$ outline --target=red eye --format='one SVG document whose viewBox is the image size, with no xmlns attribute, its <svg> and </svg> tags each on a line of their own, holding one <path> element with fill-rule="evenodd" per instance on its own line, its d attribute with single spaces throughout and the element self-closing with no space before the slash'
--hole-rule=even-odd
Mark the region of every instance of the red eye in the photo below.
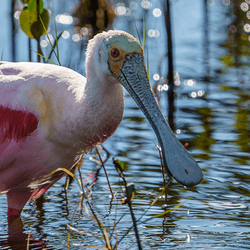
<svg viewBox="0 0 250 250">
<path fill-rule="evenodd" d="M 114 57 L 118 57 L 119 55 L 120 54 L 118 49 L 112 49 L 111 51 L 111 55 Z"/>
</svg>

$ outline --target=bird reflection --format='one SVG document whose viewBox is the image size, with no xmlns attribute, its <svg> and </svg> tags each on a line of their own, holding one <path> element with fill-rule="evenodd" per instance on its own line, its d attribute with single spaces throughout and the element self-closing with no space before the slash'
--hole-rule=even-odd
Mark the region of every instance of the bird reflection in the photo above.
<svg viewBox="0 0 250 250">
<path fill-rule="evenodd" d="M 42 249 L 54 249 L 52 248 L 48 248 L 42 238 L 37 235 L 26 233 L 23 227 L 23 223 L 20 217 L 8 217 L 8 234 L 4 235 L 0 235 L 0 249 L 16 249 L 14 250 L 23 249 L 37 249 L 35 250 Z"/>
</svg>

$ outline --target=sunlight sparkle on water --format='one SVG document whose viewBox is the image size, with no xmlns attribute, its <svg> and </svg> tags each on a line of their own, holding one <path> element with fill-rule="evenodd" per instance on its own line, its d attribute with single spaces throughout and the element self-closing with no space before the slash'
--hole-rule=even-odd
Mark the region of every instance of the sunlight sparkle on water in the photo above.
<svg viewBox="0 0 250 250">
<path fill-rule="evenodd" d="M 45 37 L 45 39 L 48 43 L 52 43 L 53 44 L 54 43 L 54 39 L 52 35 L 51 34 L 47 34 Z"/>
<path fill-rule="evenodd" d="M 155 38 L 160 36 L 160 34 L 159 30 L 157 30 L 149 29 L 147 33 L 149 37 L 152 37 L 150 38 L 154 37 L 155 37 Z"/>
<path fill-rule="evenodd" d="M 156 73 L 153 75 L 153 79 L 156 81 L 158 81 L 160 79 L 160 75 Z"/>
<path fill-rule="evenodd" d="M 83 36 L 87 36 L 89 33 L 89 29 L 86 27 L 82 27 L 80 30 L 80 32 Z"/>
<path fill-rule="evenodd" d="M 21 11 L 17 11 L 14 13 L 14 17 L 17 19 L 21 18 L 20 17 Z"/>
<path fill-rule="evenodd" d="M 178 72 L 174 72 L 174 83 L 176 86 L 180 86 L 181 82 L 180 80 L 180 76 Z"/>
<path fill-rule="evenodd" d="M 79 42 L 81 40 L 81 36 L 79 34 L 76 34 L 72 35 L 72 40 L 75 42 Z"/>
<path fill-rule="evenodd" d="M 115 14 L 118 16 L 125 15 L 126 11 L 126 10 L 125 6 L 119 6 L 115 8 Z"/>
<path fill-rule="evenodd" d="M 117 2 L 115 9 L 115 13 L 117 16 L 121 16 L 123 15 L 127 16 L 131 14 L 131 10 L 130 9 L 126 7 L 124 3 L 119 2 L 118 4 Z"/>
<path fill-rule="evenodd" d="M 169 205 L 165 204 L 163 206 L 162 204 L 162 209 L 165 209 L 169 207 L 167 206 Z"/>
<path fill-rule="evenodd" d="M 167 86 L 169 85 L 165 84 L 163 85 L 159 85 L 157 86 L 157 90 L 161 92 L 162 91 L 167 91 L 169 87 Z"/>
<path fill-rule="evenodd" d="M 192 98 L 196 98 L 197 97 L 197 93 L 196 92 L 192 92 L 191 95 Z"/>
<path fill-rule="evenodd" d="M 141 4 L 142 8 L 146 9 L 150 9 L 152 7 L 152 3 L 150 1 L 146 0 L 142 0 Z"/>
<path fill-rule="evenodd" d="M 153 11 L 153 15 L 156 17 L 160 17 L 161 15 L 162 14 L 160 9 L 159 8 L 155 8 Z"/>
<path fill-rule="evenodd" d="M 246 14 L 247 18 L 250 19 L 250 12 L 249 10 Z"/>
<path fill-rule="evenodd" d="M 64 39 L 68 39 L 70 37 L 70 33 L 68 31 L 64 30 L 62 34 L 62 36 Z"/>
<path fill-rule="evenodd" d="M 190 93 L 192 94 L 190 94 L 192 98 L 201 97 L 205 94 L 205 91 L 204 90 L 200 90 L 196 92 L 194 91 Z"/>
<path fill-rule="evenodd" d="M 48 46 L 48 42 L 45 40 L 41 40 L 40 42 L 40 46 L 43 47 L 47 47 Z"/>
<path fill-rule="evenodd" d="M 245 2 L 242 2 L 240 5 L 240 9 L 241 7 L 242 11 L 247 12 L 249 9 L 249 5 Z"/>
<path fill-rule="evenodd" d="M 228 201 L 221 201 L 217 200 L 219 201 L 208 202 L 208 204 L 209 206 L 214 208 L 216 209 L 220 209 L 224 210 L 229 209 L 233 209 L 246 208 L 247 206 L 245 204 L 239 203 Z"/>
<path fill-rule="evenodd" d="M 137 2 L 133 1 L 131 1 L 129 5 L 130 9 L 133 10 L 137 9 L 138 7 L 138 6 Z"/>
<path fill-rule="evenodd" d="M 61 14 L 57 15 L 55 19 L 56 21 L 57 22 L 62 24 L 66 24 L 68 25 L 73 23 L 73 17 L 70 15 L 66 13 L 67 14 Z"/>
<path fill-rule="evenodd" d="M 185 80 L 184 83 L 186 85 L 191 87 L 196 85 L 196 80 L 192 79 L 187 79 L 189 80 Z"/>
<path fill-rule="evenodd" d="M 199 90 L 197 93 L 198 96 L 200 97 L 204 95 L 205 93 L 205 91 L 203 90 Z"/>
<path fill-rule="evenodd" d="M 246 33 L 250 33 L 250 24 L 245 24 L 244 26 L 244 30 Z"/>
</svg>

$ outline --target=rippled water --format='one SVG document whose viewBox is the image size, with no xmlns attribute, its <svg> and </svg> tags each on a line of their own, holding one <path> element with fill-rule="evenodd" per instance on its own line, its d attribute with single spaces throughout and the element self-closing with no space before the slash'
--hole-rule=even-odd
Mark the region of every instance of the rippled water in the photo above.
<svg viewBox="0 0 250 250">
<path fill-rule="evenodd" d="M 118 193 L 115 200 L 111 199 L 104 171 L 100 170 L 97 181 L 93 188 L 91 201 L 107 229 L 113 232 L 114 222 L 119 222 L 111 242 L 115 243 L 116 237 L 121 238 L 132 225 L 131 218 L 127 205 L 120 205 L 122 181 L 114 167 L 112 160 L 113 156 L 126 163 L 124 172 L 127 182 L 135 183 L 136 193 L 133 203 L 134 212 L 137 219 L 143 216 L 138 226 L 143 249 L 249 249 L 250 240 L 249 233 L 249 224 L 250 216 L 249 207 L 250 119 L 250 87 L 250 71 L 248 65 L 225 68 L 225 64 L 220 59 L 228 52 L 222 45 L 228 40 L 228 26 L 233 20 L 227 15 L 228 7 L 223 5 L 229 1 L 209 1 L 208 11 L 208 35 L 204 26 L 205 18 L 203 2 L 199 0 L 193 1 L 181 1 L 173 2 L 174 39 L 175 51 L 175 69 L 180 77 L 180 86 L 176 88 L 177 96 L 176 101 L 175 128 L 178 137 L 183 144 L 188 143 L 188 149 L 202 168 L 204 176 L 202 183 L 192 188 L 186 188 L 173 181 L 168 188 L 167 208 L 171 209 L 180 204 L 181 206 L 166 214 L 166 218 L 156 218 L 146 221 L 153 216 L 164 211 L 165 201 L 163 194 L 159 199 L 144 215 L 151 203 L 160 193 L 163 181 L 160 166 L 159 153 L 155 146 L 157 141 L 151 128 L 131 98 L 126 95 L 126 107 L 123 121 L 115 134 L 103 145 L 111 154 L 105 165 L 113 191 Z M 5 196 L 0 196 L 0 242 L 3 249 L 10 249 L 9 245 L 14 245 L 13 249 L 25 249 L 27 236 L 30 232 L 30 245 L 35 249 L 67 249 L 85 249 L 87 245 L 104 246 L 99 227 L 87 214 L 85 210 L 79 211 L 77 204 L 81 195 L 81 190 L 75 180 L 70 186 L 67 198 L 63 186 L 66 179 L 62 179 L 48 191 L 40 201 L 27 204 L 22 214 L 23 228 L 10 228 L 15 234 L 8 233 L 6 214 L 7 208 Z M 160 36 L 156 38 L 147 37 L 146 45 L 148 50 L 150 79 L 152 83 L 154 74 L 166 75 L 166 58 L 161 56 L 166 53 L 164 23 L 162 16 L 156 17 L 152 16 L 153 9 L 161 7 L 157 1 L 152 1 L 152 8 L 144 11 L 146 29 L 159 30 Z M 81 172 L 86 187 L 91 184 L 96 170 L 95 163 L 87 155 L 84 160 Z M 133 230 L 119 245 L 119 249 L 137 249 L 136 241 Z M 134 13 L 140 30 L 143 11 L 139 6 Z M 66 61 L 68 54 L 67 39 L 62 44 L 62 59 Z M 70 229 L 70 238 L 67 242 L 68 226 L 72 222 L 72 227 L 92 235 L 83 235 Z M 162 110 L 166 114 L 165 92 L 161 92 L 161 102 Z M 118 18 L 114 27 L 126 30 L 125 24 Z M 20 62 L 25 59 L 20 51 L 17 58 Z M 124 22 L 131 22 L 131 16 L 123 17 Z M 24 43 L 24 36 L 19 32 L 20 43 Z M 9 54 L 4 54 L 4 60 L 11 60 Z M 79 49 L 78 43 L 73 50 Z M 65 13 L 65 8 L 58 13 Z M 5 33 L 1 33 L 1 41 Z M 246 59 L 249 63 L 249 53 Z"/>
</svg>

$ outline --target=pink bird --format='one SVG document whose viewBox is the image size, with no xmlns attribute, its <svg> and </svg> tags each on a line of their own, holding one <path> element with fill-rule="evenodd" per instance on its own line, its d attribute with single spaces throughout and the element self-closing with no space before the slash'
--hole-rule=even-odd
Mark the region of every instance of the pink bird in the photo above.
<svg viewBox="0 0 250 250">
<path fill-rule="evenodd" d="M 62 171 L 50 176 L 50 173 L 58 168 L 64 168 L 71 169 L 78 161 L 82 155 L 90 151 L 97 145 L 102 143 L 112 135 L 122 120 L 124 105 L 123 86 L 130 93 L 151 124 L 157 136 L 162 152 L 164 165 L 170 175 L 185 186 L 192 186 L 198 184 L 202 179 L 202 172 L 198 165 L 189 153 L 185 150 L 167 124 L 158 107 L 150 87 L 145 68 L 142 49 L 137 40 L 132 36 L 122 31 L 108 31 L 97 35 L 88 43 L 86 55 L 86 78 L 70 69 L 54 65 L 35 63 L 20 63 L 0 62 L 0 194 L 7 194 L 8 209 L 7 216 L 20 216 L 23 207 L 30 199 L 39 197 L 44 193 L 57 181 L 63 176 Z"/>
</svg>

